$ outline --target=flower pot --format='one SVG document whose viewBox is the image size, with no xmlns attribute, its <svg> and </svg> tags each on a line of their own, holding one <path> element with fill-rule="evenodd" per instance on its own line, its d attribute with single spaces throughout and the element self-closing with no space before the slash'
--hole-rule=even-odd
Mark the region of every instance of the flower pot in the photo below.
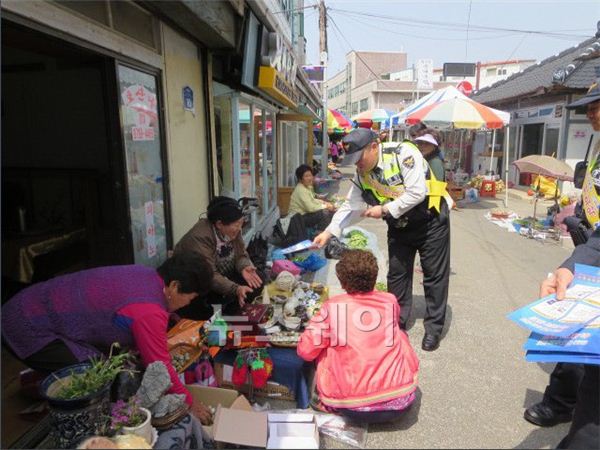
<svg viewBox="0 0 600 450">
<path fill-rule="evenodd" d="M 102 435 L 106 431 L 110 412 L 110 405 L 109 400 L 111 383 L 108 383 L 96 392 L 81 398 L 69 399 L 59 399 L 55 395 L 62 383 L 68 380 L 72 373 L 81 373 L 90 368 L 91 363 L 82 363 L 69 366 L 54 372 L 45 379 L 40 386 L 41 394 L 49 403 L 51 426 L 51 436 L 56 446 L 60 448 L 73 448 L 84 438 L 93 435 Z"/>
<path fill-rule="evenodd" d="M 139 409 L 145 413 L 146 417 L 143 423 L 139 425 L 134 427 L 124 426 L 121 431 L 121 434 L 133 434 L 139 436 L 143 438 L 151 445 L 153 440 L 153 436 L 151 420 L 151 414 L 149 410 L 143 407 Z"/>
</svg>

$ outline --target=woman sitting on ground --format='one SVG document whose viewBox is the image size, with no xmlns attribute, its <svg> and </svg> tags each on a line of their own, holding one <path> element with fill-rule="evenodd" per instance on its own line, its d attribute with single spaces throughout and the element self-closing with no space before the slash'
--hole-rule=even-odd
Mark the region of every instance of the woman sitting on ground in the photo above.
<svg viewBox="0 0 600 450">
<path fill-rule="evenodd" d="M 110 266 L 76 272 L 33 285 L 17 294 L 2 307 L 2 336 L 14 354 L 28 366 L 40 372 L 48 373 L 108 352 L 113 341 L 139 351 L 142 363 L 146 366 L 155 361 L 162 361 L 167 367 L 172 383 L 169 393 L 184 394 L 198 419 L 206 421 L 209 413 L 205 406 L 194 400 L 182 383 L 172 365 L 167 343 L 168 314 L 186 305 L 208 290 L 212 277 L 212 269 L 206 261 L 196 255 L 182 254 L 169 258 L 157 269 L 139 265 Z"/>
<path fill-rule="evenodd" d="M 314 178 L 313 171 L 310 166 L 303 164 L 298 167 L 295 172 L 297 184 L 291 196 L 288 214 L 285 218 L 278 219 L 281 227 L 281 240 L 278 245 L 284 247 L 290 246 L 304 240 L 313 238 L 309 235 L 309 228 L 313 228 L 317 232 L 324 230 L 329 224 L 333 215 L 335 208 L 333 204 L 316 198 L 313 186 Z"/>
<path fill-rule="evenodd" d="M 374 290 L 378 269 L 377 260 L 371 252 L 360 250 L 346 250 L 336 266 L 336 273 L 342 287 L 348 293 L 332 297 L 324 303 L 319 313 L 312 318 L 309 325 L 300 338 L 297 349 L 298 355 L 308 361 L 317 360 L 316 383 L 321 405 L 325 409 L 366 423 L 387 422 L 397 418 L 414 402 L 419 362 L 405 332 L 400 330 L 398 322 L 399 308 L 396 298 L 391 294 Z"/>
<path fill-rule="evenodd" d="M 246 301 L 253 299 L 262 287 L 263 282 L 247 253 L 241 231 L 245 220 L 242 209 L 237 201 L 228 197 L 220 196 L 214 198 L 208 205 L 207 218 L 201 218 L 181 239 L 174 248 L 174 253 L 192 253 L 200 255 L 206 259 L 214 272 L 214 277 L 203 302 L 196 302 L 176 312 L 182 317 L 197 320 L 206 320 L 212 316 L 213 310 L 210 304 L 224 304 L 223 314 L 236 314 Z"/>
<path fill-rule="evenodd" d="M 299 214 L 303 216 L 305 227 L 314 227 L 319 230 L 324 230 L 330 223 L 335 208 L 333 204 L 316 198 L 313 185 L 314 181 L 314 176 L 310 166 L 303 164 L 298 167 L 295 172 L 297 184 L 291 196 L 289 210 L 289 214 Z"/>
</svg>

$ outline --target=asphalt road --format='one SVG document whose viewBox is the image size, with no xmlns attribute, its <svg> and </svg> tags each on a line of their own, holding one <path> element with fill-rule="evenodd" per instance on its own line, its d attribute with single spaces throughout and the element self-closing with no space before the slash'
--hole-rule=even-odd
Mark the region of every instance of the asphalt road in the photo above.
<svg viewBox="0 0 600 450">
<path fill-rule="evenodd" d="M 536 299 L 540 281 L 570 254 L 569 245 L 534 241 L 502 229 L 483 218 L 486 211 L 502 205 L 501 200 L 484 200 L 451 213 L 451 276 L 445 336 L 438 350 L 430 353 L 422 351 L 424 302 L 421 275 L 415 274 L 414 310 L 408 334 L 420 358 L 420 388 L 416 402 L 404 418 L 393 424 L 371 426 L 368 433 L 367 448 L 554 448 L 567 432 L 568 424 L 542 429 L 523 420 L 523 409 L 540 400 L 553 366 L 525 362 L 522 346 L 528 333 L 506 318 L 508 313 Z M 358 225 L 378 235 L 379 248 L 387 259 L 386 225 L 381 221 L 366 218 Z M 509 208 L 522 215 L 532 214 L 533 206 L 529 201 L 510 199 Z M 327 278 L 332 285 L 336 284 L 334 265 L 330 263 Z M 346 192 L 349 182 L 341 181 L 339 193 Z M 328 442 L 327 447 L 337 444 Z"/>
</svg>

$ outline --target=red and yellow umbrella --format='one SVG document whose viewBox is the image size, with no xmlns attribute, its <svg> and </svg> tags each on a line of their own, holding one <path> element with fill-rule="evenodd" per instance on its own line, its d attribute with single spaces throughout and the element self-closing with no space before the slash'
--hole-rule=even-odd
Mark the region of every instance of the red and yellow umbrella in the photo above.
<svg viewBox="0 0 600 450">
<path fill-rule="evenodd" d="M 441 127 L 453 127 L 459 129 L 479 129 L 483 128 L 492 129 L 502 128 L 509 120 L 508 114 L 493 109 L 469 99 L 465 98 L 452 98 L 429 105 L 418 110 L 406 117 L 406 123 L 410 125 L 423 122 L 430 126 Z"/>
</svg>

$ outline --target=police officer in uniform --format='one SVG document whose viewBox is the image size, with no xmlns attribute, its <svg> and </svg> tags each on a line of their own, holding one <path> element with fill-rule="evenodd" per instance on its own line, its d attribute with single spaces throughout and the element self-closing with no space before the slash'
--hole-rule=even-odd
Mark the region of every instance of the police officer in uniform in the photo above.
<svg viewBox="0 0 600 450">
<path fill-rule="evenodd" d="M 565 363 L 558 363 L 552 373 L 542 401 L 526 409 L 524 416 L 529 422 L 545 427 L 573 420 L 569 433 L 557 448 L 600 448 L 600 367 L 593 365 Z M 575 216 L 567 218 L 565 222 L 576 246 L 572 256 L 550 277 L 541 284 L 541 297 L 555 292 L 558 298 L 564 297 L 564 291 L 573 278 L 574 264 L 579 263 L 600 266 L 600 141 L 596 135 L 596 144 L 590 160 L 587 164 L 582 186 L 576 185 L 582 189 L 582 201 L 577 205 Z M 587 109 L 587 117 L 594 131 L 600 132 L 600 79 L 589 88 L 584 97 L 566 106 L 567 110 L 583 107 Z"/>
<path fill-rule="evenodd" d="M 405 329 L 412 307 L 412 288 L 415 255 L 419 252 L 423 271 L 426 302 L 425 331 L 422 348 L 427 351 L 433 351 L 438 348 L 445 319 L 447 301 L 450 260 L 449 203 L 453 202 L 445 189 L 445 183 L 436 180 L 418 148 L 411 141 L 404 141 L 395 149 L 384 152 L 378 142 L 378 135 L 370 129 L 358 128 L 349 133 L 343 140 L 347 147 L 344 165 L 355 164 L 357 170 L 345 202 L 334 215 L 330 224 L 324 232 L 315 237 L 314 242 L 319 247 L 325 245 L 332 236 L 339 237 L 343 228 L 348 225 L 353 211 L 362 211 L 361 216 L 387 220 L 388 228 L 388 252 L 389 256 L 388 291 L 396 296 L 400 305 L 400 326 Z"/>
</svg>

